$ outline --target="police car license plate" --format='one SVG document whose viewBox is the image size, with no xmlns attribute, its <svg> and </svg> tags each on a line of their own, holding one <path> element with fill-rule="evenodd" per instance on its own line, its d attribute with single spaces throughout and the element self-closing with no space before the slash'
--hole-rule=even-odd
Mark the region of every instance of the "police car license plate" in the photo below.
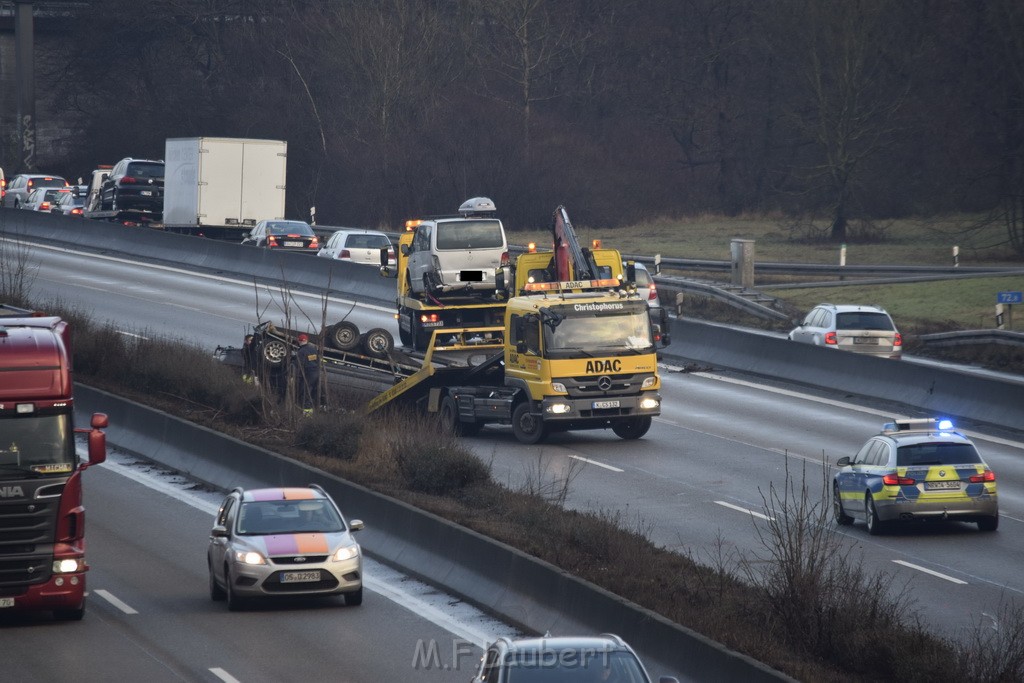
<svg viewBox="0 0 1024 683">
<path fill-rule="evenodd" d="M 0 599 L 0 608 L 9 608 L 15 606 L 15 602 L 14 598 L 10 597 L 4 597 Z"/>
<path fill-rule="evenodd" d="M 303 245 L 304 244 L 300 241 L 284 241 L 283 244 L 286 247 L 302 247 Z"/>
<path fill-rule="evenodd" d="M 925 482 L 925 486 L 926 490 L 958 490 L 960 487 L 960 481 L 938 481 L 936 482 Z"/>
<path fill-rule="evenodd" d="M 619 400 L 608 400 L 606 401 L 594 401 L 592 404 L 592 409 L 606 409 L 617 408 L 621 406 Z"/>
<path fill-rule="evenodd" d="M 315 582 L 320 580 L 320 571 L 306 571 L 304 572 L 288 572 L 282 573 L 281 578 L 282 583 Z"/>
</svg>

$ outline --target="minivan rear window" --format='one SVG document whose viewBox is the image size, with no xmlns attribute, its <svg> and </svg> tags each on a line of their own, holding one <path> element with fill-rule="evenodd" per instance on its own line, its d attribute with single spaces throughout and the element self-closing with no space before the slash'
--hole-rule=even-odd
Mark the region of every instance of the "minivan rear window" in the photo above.
<svg viewBox="0 0 1024 683">
<path fill-rule="evenodd" d="M 892 331 L 894 328 L 890 318 L 885 313 L 857 312 L 842 312 L 837 314 L 837 329 L 842 330 L 869 330 Z"/>
<path fill-rule="evenodd" d="M 500 248 L 504 246 L 504 237 L 501 223 L 496 220 L 479 220 L 477 221 L 461 221 L 441 222 L 437 223 L 436 240 L 436 246 L 438 250 L 451 250 Z"/>
<path fill-rule="evenodd" d="M 48 177 L 46 178 L 36 178 L 30 179 L 31 186 L 34 188 L 53 187 L 67 187 L 67 182 L 62 178 Z"/>
</svg>

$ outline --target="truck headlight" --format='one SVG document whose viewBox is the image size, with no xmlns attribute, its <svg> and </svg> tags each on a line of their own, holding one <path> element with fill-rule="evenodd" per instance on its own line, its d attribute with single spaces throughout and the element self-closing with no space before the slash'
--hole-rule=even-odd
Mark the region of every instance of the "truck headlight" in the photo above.
<svg viewBox="0 0 1024 683">
<path fill-rule="evenodd" d="M 646 389 L 655 386 L 657 379 L 655 376 L 651 376 L 644 379 L 642 385 L 641 389 Z"/>
<path fill-rule="evenodd" d="M 567 390 L 564 384 L 560 382 L 552 382 L 551 387 L 553 392 L 560 393 L 567 393 Z"/>
<path fill-rule="evenodd" d="M 77 558 L 66 558 L 64 559 L 58 559 L 53 561 L 52 570 L 53 574 L 58 574 L 75 573 L 83 570 L 84 564 L 84 560 Z"/>
<path fill-rule="evenodd" d="M 249 565 L 263 565 L 268 564 L 266 560 L 260 553 L 253 551 L 237 551 L 234 553 L 236 562 Z"/>
<path fill-rule="evenodd" d="M 648 410 L 657 409 L 661 402 L 657 399 L 648 397 L 641 400 L 639 404 L 640 409 L 644 410 Z"/>
<path fill-rule="evenodd" d="M 552 403 L 547 407 L 547 411 L 553 414 L 563 414 L 567 413 L 571 411 L 571 406 L 566 403 Z"/>
<path fill-rule="evenodd" d="M 344 561 L 352 559 L 358 556 L 360 551 L 358 544 L 353 544 L 353 545 L 341 547 L 332 555 L 332 561 Z"/>
</svg>

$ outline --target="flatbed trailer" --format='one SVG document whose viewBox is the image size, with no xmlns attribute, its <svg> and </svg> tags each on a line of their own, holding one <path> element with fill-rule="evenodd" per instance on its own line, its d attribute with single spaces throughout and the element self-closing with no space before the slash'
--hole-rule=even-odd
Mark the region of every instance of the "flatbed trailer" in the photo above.
<svg viewBox="0 0 1024 683">
<path fill-rule="evenodd" d="M 104 210 L 88 211 L 83 214 L 83 218 L 119 223 L 128 226 L 162 227 L 162 212 L 138 209 L 119 209 L 117 210 Z"/>
</svg>

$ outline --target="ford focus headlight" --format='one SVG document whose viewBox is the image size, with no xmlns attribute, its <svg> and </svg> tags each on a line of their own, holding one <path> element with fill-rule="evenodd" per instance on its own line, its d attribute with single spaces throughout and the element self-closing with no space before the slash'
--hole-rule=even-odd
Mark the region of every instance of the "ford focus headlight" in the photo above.
<svg viewBox="0 0 1024 683">
<path fill-rule="evenodd" d="M 235 560 L 240 563 L 250 565 L 263 565 L 267 564 L 267 560 L 260 553 L 253 551 L 235 551 Z"/>
<path fill-rule="evenodd" d="M 349 546 L 344 546 L 338 549 L 332 556 L 332 561 L 344 561 L 352 559 L 358 556 L 360 552 L 359 544 L 354 544 Z"/>
</svg>

